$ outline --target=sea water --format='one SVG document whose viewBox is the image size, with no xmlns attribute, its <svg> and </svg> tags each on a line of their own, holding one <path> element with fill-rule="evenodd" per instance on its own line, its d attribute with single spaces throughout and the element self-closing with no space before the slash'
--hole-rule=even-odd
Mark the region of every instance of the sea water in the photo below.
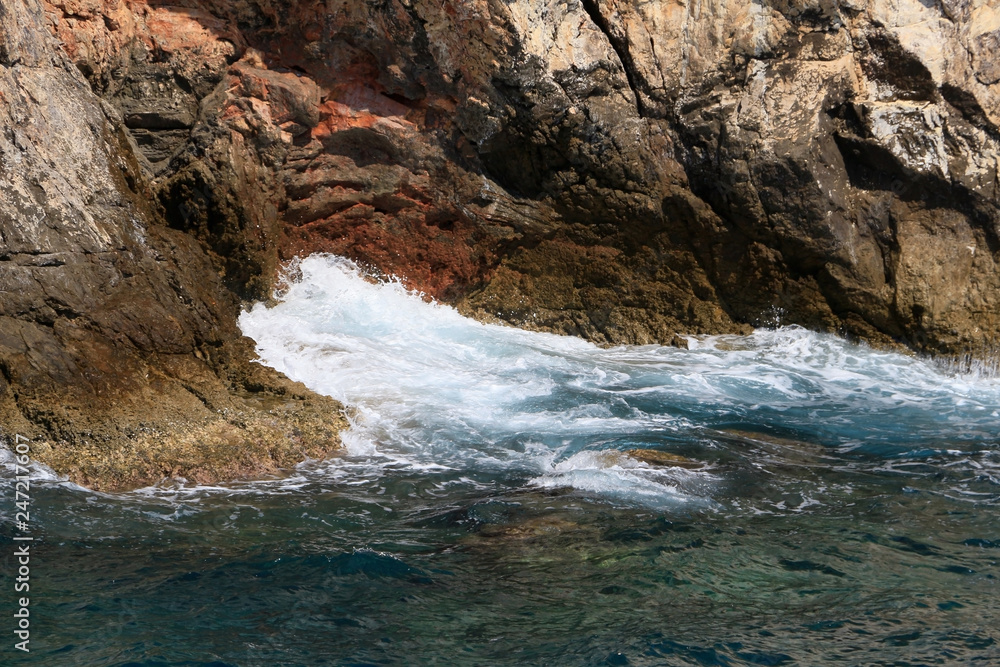
<svg viewBox="0 0 1000 667">
<path fill-rule="evenodd" d="M 987 372 L 956 373 L 925 359 L 878 351 L 791 326 L 738 336 L 689 336 L 687 349 L 656 346 L 601 348 L 577 339 L 476 322 L 407 291 L 399 282 L 372 280 L 346 259 L 317 255 L 298 262 L 277 306 L 250 308 L 239 321 L 265 363 L 346 405 L 351 423 L 342 455 L 303 464 L 281 478 L 209 487 L 174 483 L 118 495 L 94 494 L 36 468 L 37 563 L 33 561 L 33 652 L 18 662 L 59 665 L 504 665 L 997 664 L 1000 659 L 1000 381 Z M 13 527 L 4 514 L 2 557 L 12 552 Z M 658 466 L 647 450 L 680 457 Z"/>
</svg>

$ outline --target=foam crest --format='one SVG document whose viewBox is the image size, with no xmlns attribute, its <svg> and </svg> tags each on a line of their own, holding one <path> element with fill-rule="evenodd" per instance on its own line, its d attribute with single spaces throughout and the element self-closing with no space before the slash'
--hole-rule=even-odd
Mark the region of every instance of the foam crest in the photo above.
<svg viewBox="0 0 1000 667">
<path fill-rule="evenodd" d="M 795 327 L 758 331 L 751 335 L 689 337 L 689 350 L 658 346 L 631 346 L 603 349 L 582 340 L 472 321 L 450 307 L 428 302 L 396 281 L 379 282 L 366 278 L 355 264 L 342 258 L 318 255 L 299 261 L 279 304 L 269 308 L 259 304 L 241 315 L 241 328 L 256 341 L 261 360 L 299 381 L 356 409 L 352 428 L 343 438 L 350 454 L 398 465 L 472 471 L 505 471 L 543 487 L 567 486 L 611 498 L 655 506 L 710 498 L 717 477 L 670 468 L 657 470 L 604 452 L 652 445 L 669 451 L 675 442 L 695 441 L 709 430 L 737 422 L 793 432 L 834 447 L 880 446 L 879 455 L 906 450 L 915 428 L 924 440 L 948 442 L 982 438 L 1000 427 L 1000 380 L 950 373 L 922 359 L 873 350 Z"/>
</svg>

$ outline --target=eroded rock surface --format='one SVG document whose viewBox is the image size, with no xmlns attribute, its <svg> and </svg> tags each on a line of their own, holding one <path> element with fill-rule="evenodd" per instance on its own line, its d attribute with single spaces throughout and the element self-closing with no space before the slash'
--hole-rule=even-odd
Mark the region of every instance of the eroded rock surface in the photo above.
<svg viewBox="0 0 1000 667">
<path fill-rule="evenodd" d="M 128 299 L 102 294 L 102 336 L 127 338 L 144 364 L 151 349 L 220 371 L 193 352 L 235 340 L 233 300 L 268 298 L 281 261 L 318 250 L 348 255 L 476 315 L 613 343 L 671 342 L 677 333 L 739 332 L 761 324 L 795 323 L 934 353 L 991 354 L 1000 339 L 1000 215 L 997 205 L 1000 105 L 1000 11 L 995 2 L 894 0 L 803 1 L 451 0 L 322 3 L 287 0 L 47 0 L 43 20 L 31 0 L 4 4 L 5 37 L 1 47 L 8 126 L 40 129 L 15 114 L 49 122 L 37 99 L 17 105 L 32 85 L 55 91 L 61 110 L 87 138 L 55 161 L 80 231 L 53 230 L 47 251 L 74 254 L 52 276 L 84 269 L 147 284 Z M 97 318 L 90 287 L 73 303 L 71 284 L 96 285 L 91 279 L 4 295 L 12 339 L 15 325 L 57 336 L 45 365 L 74 348 L 62 328 Z M 48 185 L 6 171 L 4 215 L 19 205 L 27 221 Z M 44 261 L 22 249 L 12 227 L 8 267 Z M 28 62 L 44 62 L 55 89 L 27 77 Z M 7 133 L 5 157 L 23 152 L 15 130 Z M 37 372 L 58 387 L 71 386 L 53 367 Z M 42 21 L 62 47 L 39 36 Z M 210 276 L 186 287 L 181 276 Z"/>
<path fill-rule="evenodd" d="M 267 295 L 279 260 L 319 250 L 349 255 L 471 312 L 609 342 L 668 342 L 676 332 L 739 331 L 756 324 L 797 323 L 934 352 L 982 351 L 994 347 L 1000 330 L 996 260 L 1000 245 L 996 204 L 1000 70 L 995 53 L 1000 11 L 988 2 L 735 2 L 519 1 L 336 3 L 195 0 L 172 4 L 94 0 L 67 0 L 50 6 L 52 28 L 97 92 L 122 112 L 173 226 L 194 232 L 213 255 L 227 285 L 243 298 Z"/>
<path fill-rule="evenodd" d="M 224 287 L 196 238 L 165 226 L 129 147 L 121 117 L 92 93 L 91 87 L 53 41 L 35 1 L 4 3 L 0 9 L 0 392 L 0 423 L 5 437 L 17 433 L 33 439 L 32 455 L 77 481 L 106 489 L 132 487 L 179 475 L 202 483 L 277 470 L 312 456 L 321 456 L 338 445 L 339 406 L 249 361 L 253 346 L 236 329 L 237 302 Z"/>
</svg>

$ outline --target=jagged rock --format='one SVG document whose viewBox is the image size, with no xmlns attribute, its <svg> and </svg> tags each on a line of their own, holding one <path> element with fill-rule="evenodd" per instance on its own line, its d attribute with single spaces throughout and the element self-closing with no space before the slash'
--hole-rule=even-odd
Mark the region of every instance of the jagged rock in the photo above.
<svg viewBox="0 0 1000 667">
<path fill-rule="evenodd" d="M 196 231 L 234 291 L 247 298 L 267 295 L 278 260 L 318 250 L 347 254 L 471 313 L 608 342 L 668 342 L 678 333 L 743 332 L 748 324 L 796 323 L 934 352 L 988 351 L 1000 333 L 997 274 L 997 66 L 989 46 L 997 36 L 997 10 L 968 3 L 871 2 L 634 2 L 602 0 L 577 2 L 347 3 L 330 10 L 292 0 L 261 6 L 239 0 L 191 1 L 186 8 L 131 6 L 95 1 L 89 14 L 62 9 L 55 28 L 94 87 L 128 116 L 139 103 L 160 108 L 160 128 L 138 127 L 136 141 L 154 166 L 159 196 L 175 226 Z M 198 115 L 185 144 L 177 118 L 197 102 Z M 136 85 L 160 80 L 163 94 L 137 96 Z M 115 16 L 115 29 L 99 16 Z"/>
<path fill-rule="evenodd" d="M 321 456 L 338 445 L 339 405 L 250 362 L 252 348 L 235 327 L 237 303 L 223 286 L 195 238 L 164 226 L 129 148 L 121 120 L 94 95 L 89 85 L 53 42 L 36 0 L 17 1 L 0 6 L 0 39 L 5 56 L 0 67 L 0 401 L 0 427 L 5 437 L 17 433 L 33 439 L 32 456 L 79 481 L 103 489 L 128 488 L 177 475 L 205 482 L 274 470 L 312 456 Z M 266 407 L 260 402 L 284 395 L 280 405 Z"/>
<path fill-rule="evenodd" d="M 23 62 L 38 62 L 57 74 L 60 104 L 98 104 L 64 64 L 69 57 L 116 120 L 88 121 L 95 111 L 73 112 L 75 131 L 100 137 L 106 159 L 137 163 L 118 171 L 133 184 L 105 186 L 92 201 L 75 202 L 83 216 L 110 205 L 109 232 L 95 222 L 73 242 L 95 244 L 83 267 L 93 266 L 106 244 L 135 248 L 114 198 L 126 190 L 155 258 L 150 266 L 136 249 L 133 280 L 150 282 L 152 297 L 109 311 L 110 332 L 135 330 L 135 345 L 165 345 L 179 355 L 191 355 L 192 342 L 236 337 L 230 306 L 176 311 L 146 267 L 180 262 L 178 273 L 194 275 L 195 238 L 219 278 L 197 284 L 203 292 L 221 284 L 240 299 L 268 298 L 281 260 L 315 251 L 344 253 L 480 317 L 498 317 L 519 325 L 581 335 L 603 343 L 673 341 L 678 334 L 747 331 L 751 325 L 794 323 L 930 352 L 987 355 L 1000 341 L 1000 212 L 997 205 L 1000 146 L 1000 11 L 989 3 L 905 0 L 772 0 L 750 4 L 728 0 L 637 2 L 629 0 L 346 1 L 333 6 L 295 0 L 182 0 L 173 5 L 141 0 L 49 0 L 44 23 L 31 0 L 4 4 L 5 34 L 0 51 L 6 79 L 27 87 Z M 25 340 L 41 351 L 56 387 L 74 375 L 59 375 L 70 339 L 55 323 L 90 316 L 93 281 L 54 277 L 51 286 L 5 292 L 4 307 L 18 313 L 2 334 L 23 356 Z M 74 251 L 54 242 L 30 275 L 63 276 L 81 270 Z M 31 205 L 35 184 L 5 177 L 8 211 Z M 164 332 L 150 333 L 139 311 L 147 307 L 164 322 Z M 5 155 L 15 155 L 20 135 L 9 130 Z M 63 42 L 61 48 L 37 35 L 45 26 Z M 39 113 L 5 100 L 5 113 Z M 158 206 L 169 226 L 151 233 Z M 121 268 L 99 266 L 109 282 Z M 96 149 L 91 139 L 66 154 Z M 98 159 L 93 187 L 104 179 Z"/>
</svg>

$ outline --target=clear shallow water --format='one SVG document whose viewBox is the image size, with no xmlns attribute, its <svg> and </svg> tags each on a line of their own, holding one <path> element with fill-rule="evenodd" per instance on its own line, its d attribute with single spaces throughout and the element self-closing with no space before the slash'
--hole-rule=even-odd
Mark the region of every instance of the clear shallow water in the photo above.
<svg viewBox="0 0 1000 667">
<path fill-rule="evenodd" d="M 181 664 L 252 665 L 448 664 L 495 665 L 996 664 L 1000 659 L 1000 380 L 943 372 L 927 361 L 870 350 L 792 327 L 740 337 L 691 338 L 691 350 L 654 347 L 601 349 L 578 340 L 478 324 L 406 293 L 399 285 L 366 283 L 345 261 L 315 256 L 300 263 L 301 277 L 275 309 L 254 308 L 241 321 L 267 363 L 355 408 L 345 456 L 301 466 L 286 478 L 214 488 L 172 486 L 110 497 L 51 480 L 34 488 L 37 562 L 33 560 L 33 654 L 17 662 L 58 665 Z M 658 449 L 703 463 L 696 469 L 654 467 L 616 453 L 633 448 Z M 2 524 L 3 556 L 13 551 L 10 523 Z"/>
</svg>

